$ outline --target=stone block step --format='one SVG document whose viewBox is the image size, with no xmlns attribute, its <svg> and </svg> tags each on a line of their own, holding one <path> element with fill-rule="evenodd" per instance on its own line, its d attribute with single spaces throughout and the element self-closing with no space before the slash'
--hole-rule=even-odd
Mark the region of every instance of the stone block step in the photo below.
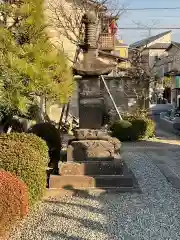
<svg viewBox="0 0 180 240">
<path fill-rule="evenodd" d="M 94 162 L 76 163 L 71 162 L 61 163 L 59 165 L 59 173 L 61 176 L 72 175 L 85 175 L 89 176 L 94 175 L 119 175 L 123 173 L 123 166 L 121 160 L 117 161 L 107 162 L 98 161 L 100 162 Z"/>
<path fill-rule="evenodd" d="M 57 188 L 72 189 L 79 189 L 99 188 L 104 189 L 102 188 L 107 188 L 126 187 L 133 187 L 133 179 L 131 175 L 126 176 L 122 175 L 118 175 L 110 176 L 106 175 L 96 176 L 80 176 L 75 175 L 69 176 L 65 176 L 51 175 L 49 181 L 49 188 L 53 188 L 53 189 Z"/>
<path fill-rule="evenodd" d="M 61 188 L 67 189 L 78 188 L 84 188 L 95 187 L 95 181 L 93 177 L 87 176 L 82 176 L 78 175 L 74 176 L 75 175 L 69 176 L 64 176 L 54 175 L 50 175 L 49 182 L 49 188 L 54 188 L 52 189 Z"/>
<path fill-rule="evenodd" d="M 121 187 L 132 187 L 133 185 L 133 180 L 131 176 L 129 175 L 125 176 L 125 175 L 101 175 L 97 176 L 91 176 L 94 178 L 96 185 L 97 188 L 104 188 Z"/>
</svg>

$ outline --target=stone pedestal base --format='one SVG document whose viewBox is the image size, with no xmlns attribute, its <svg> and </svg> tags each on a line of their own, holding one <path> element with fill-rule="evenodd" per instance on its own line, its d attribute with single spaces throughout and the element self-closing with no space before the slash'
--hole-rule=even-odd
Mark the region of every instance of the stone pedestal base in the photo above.
<svg viewBox="0 0 180 240">
<path fill-rule="evenodd" d="M 135 180 L 134 176 L 131 171 L 129 171 L 120 156 L 121 144 L 119 140 L 109 136 L 103 132 L 96 130 L 81 129 L 74 132 L 75 139 L 71 141 L 67 148 L 67 162 L 61 162 L 59 165 L 59 176 L 51 176 L 49 184 L 50 188 L 58 188 L 60 189 L 65 188 L 86 190 L 95 189 L 104 189 L 107 191 L 121 191 L 119 192 L 128 191 L 137 190 L 137 184 Z"/>
<path fill-rule="evenodd" d="M 82 140 L 78 141 L 74 141 L 68 146 L 67 151 L 67 161 L 81 162 L 88 161 L 113 161 L 114 159 L 115 154 L 115 150 L 114 146 L 110 141 L 100 140 Z"/>
</svg>

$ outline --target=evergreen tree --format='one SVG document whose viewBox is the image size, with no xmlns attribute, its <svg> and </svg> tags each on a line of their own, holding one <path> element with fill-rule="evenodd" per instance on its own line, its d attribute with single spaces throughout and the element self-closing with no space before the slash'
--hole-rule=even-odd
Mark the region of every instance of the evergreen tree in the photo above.
<svg viewBox="0 0 180 240">
<path fill-rule="evenodd" d="M 62 51 L 56 49 L 51 42 L 50 42 L 46 33 L 46 27 L 44 19 L 43 0 L 13 0 L 4 0 L 0 5 L 0 56 L 0 107 L 7 111 L 25 113 L 30 105 L 36 100 L 37 96 L 45 98 L 49 101 L 59 103 L 63 103 L 67 101 L 72 92 L 73 86 L 72 74 L 68 66 L 67 60 Z"/>
</svg>

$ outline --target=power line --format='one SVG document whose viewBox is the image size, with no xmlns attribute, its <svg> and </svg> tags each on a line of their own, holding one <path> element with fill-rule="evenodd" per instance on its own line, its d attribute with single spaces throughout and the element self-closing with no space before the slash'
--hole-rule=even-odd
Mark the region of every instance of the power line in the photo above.
<svg viewBox="0 0 180 240">
<path fill-rule="evenodd" d="M 168 7 L 164 8 L 166 7 L 161 8 L 155 7 L 156 8 L 150 7 L 152 8 L 119 8 L 115 9 L 107 8 L 110 10 L 120 10 L 133 11 L 137 11 L 152 10 L 180 10 L 180 7 Z"/>
<path fill-rule="evenodd" d="M 123 30 L 149 30 L 147 28 L 143 27 L 119 27 L 116 29 Z M 180 27 L 167 27 L 169 28 L 165 27 L 158 27 L 154 28 L 149 28 L 152 30 L 180 30 Z"/>
<path fill-rule="evenodd" d="M 116 7 L 118 8 L 107 8 L 107 10 L 120 11 L 142 11 L 157 10 L 180 10 L 180 7 L 170 7 L 164 8 L 166 7 L 162 8 L 120 8 Z M 77 9 L 69 9 L 72 11 L 77 11 Z"/>
</svg>

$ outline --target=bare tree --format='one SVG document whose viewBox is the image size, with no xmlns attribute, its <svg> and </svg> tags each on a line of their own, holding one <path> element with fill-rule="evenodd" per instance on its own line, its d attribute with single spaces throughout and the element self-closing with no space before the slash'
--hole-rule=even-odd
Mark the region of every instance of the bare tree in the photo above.
<svg viewBox="0 0 180 240">
<path fill-rule="evenodd" d="M 77 47 L 77 53 L 81 48 L 84 43 L 84 31 L 85 27 L 82 23 L 82 17 L 86 11 L 92 11 L 96 13 L 97 17 L 97 30 L 96 28 L 97 36 L 97 46 L 99 42 L 99 33 L 107 32 L 107 24 L 103 24 L 103 16 L 107 16 L 110 20 L 112 16 L 115 19 L 123 14 L 125 10 L 125 6 L 121 7 L 119 11 L 116 6 L 116 9 L 111 3 L 115 1 L 109 0 L 66 0 L 62 1 L 54 0 L 49 0 L 48 5 L 48 9 L 51 13 L 49 19 L 50 26 L 56 30 L 59 34 L 69 40 L 73 44 Z M 76 61 L 77 56 L 75 56 Z"/>
<path fill-rule="evenodd" d="M 144 54 L 143 55 L 143 50 L 135 49 L 132 50 L 129 60 L 130 62 L 130 68 L 127 69 L 126 73 L 129 79 L 129 84 L 124 86 L 126 89 L 134 93 L 137 99 L 139 107 L 142 108 L 147 108 L 149 104 L 149 91 L 152 84 L 155 85 L 158 80 L 154 75 L 154 65 L 150 68 L 148 55 Z"/>
</svg>

